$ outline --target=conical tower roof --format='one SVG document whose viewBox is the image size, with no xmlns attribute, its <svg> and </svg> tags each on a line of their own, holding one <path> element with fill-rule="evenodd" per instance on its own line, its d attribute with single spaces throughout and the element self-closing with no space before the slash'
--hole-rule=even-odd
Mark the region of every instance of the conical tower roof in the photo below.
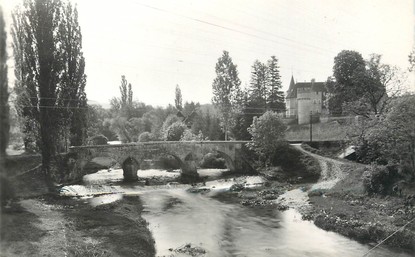
<svg viewBox="0 0 415 257">
<path fill-rule="evenodd" d="M 288 91 L 290 91 L 294 89 L 295 84 L 294 80 L 293 75 L 292 75 L 289 88 Z"/>
<path fill-rule="evenodd" d="M 295 98 L 296 96 L 296 91 L 295 84 L 294 80 L 293 75 L 292 75 L 289 88 L 287 91 L 287 95 L 286 98 Z"/>
</svg>

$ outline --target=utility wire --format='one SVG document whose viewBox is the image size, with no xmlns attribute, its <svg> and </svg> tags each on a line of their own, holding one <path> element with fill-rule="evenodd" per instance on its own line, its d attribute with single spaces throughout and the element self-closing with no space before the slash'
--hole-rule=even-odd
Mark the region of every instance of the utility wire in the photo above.
<svg viewBox="0 0 415 257">
<path fill-rule="evenodd" d="M 219 28 L 230 31 L 248 36 L 257 38 L 263 40 L 268 41 L 279 44 L 283 44 L 283 43 L 270 39 L 264 37 L 249 33 L 236 29 L 221 25 L 217 24 L 207 21 L 196 18 L 194 18 L 184 15 L 176 13 L 160 8 L 152 6 L 142 3 L 135 1 L 134 2 L 135 4 L 143 6 L 147 8 L 171 14 L 190 20 L 207 25 Z M 307 44 L 303 42 L 298 42 L 285 37 L 277 36 L 275 34 L 275 37 L 297 44 L 308 47 L 313 48 L 317 50 L 332 53 L 335 53 L 331 51 L 323 48 L 322 48 Z"/>
<path fill-rule="evenodd" d="M 408 225 L 415 220 L 415 218 L 414 218 L 408 222 L 397 230 L 390 235 L 384 239 L 379 243 L 372 248 L 363 255 L 362 257 L 367 256 L 368 254 L 379 246 L 394 235 L 398 232 L 404 228 Z"/>
</svg>

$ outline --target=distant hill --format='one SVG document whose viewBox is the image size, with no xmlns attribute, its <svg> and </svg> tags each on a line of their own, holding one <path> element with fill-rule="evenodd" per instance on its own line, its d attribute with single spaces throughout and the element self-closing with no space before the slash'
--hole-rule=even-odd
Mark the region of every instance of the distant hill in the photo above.
<svg viewBox="0 0 415 257">
<path fill-rule="evenodd" d="M 87 103 L 89 104 L 87 105 L 98 105 L 104 108 L 104 109 L 108 109 L 110 108 L 110 104 L 109 101 L 104 103 L 105 102 L 101 102 L 93 100 L 88 99 Z"/>
</svg>

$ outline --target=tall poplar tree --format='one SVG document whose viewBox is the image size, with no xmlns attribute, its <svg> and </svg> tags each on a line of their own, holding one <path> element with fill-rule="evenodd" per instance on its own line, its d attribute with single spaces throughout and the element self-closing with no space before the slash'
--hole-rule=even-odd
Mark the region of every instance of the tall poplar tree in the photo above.
<svg viewBox="0 0 415 257">
<path fill-rule="evenodd" d="M 182 99 L 182 95 L 181 90 L 179 86 L 180 85 L 176 85 L 175 94 L 175 104 L 176 110 L 177 108 L 180 112 L 183 108 Z"/>
<path fill-rule="evenodd" d="M 23 7 L 17 7 L 14 11 L 12 15 L 13 20 L 11 33 L 12 35 L 12 43 L 14 58 L 14 62 L 15 66 L 14 71 L 15 76 L 14 89 L 16 95 L 15 106 L 19 119 L 20 128 L 24 135 L 23 139 L 25 151 L 32 152 L 39 150 L 40 146 L 40 136 L 39 111 L 37 107 L 39 102 L 34 74 L 30 72 L 30 63 L 36 60 L 33 49 L 27 42 L 26 38 L 27 28 L 26 23 L 24 18 Z"/>
<path fill-rule="evenodd" d="M 16 103 L 19 113 L 27 123 L 24 127 L 38 130 L 39 145 L 42 153 L 42 166 L 50 183 L 51 175 L 51 162 L 59 151 L 62 140 L 62 131 L 71 130 L 71 137 L 84 138 L 79 136 L 86 123 L 79 122 L 74 118 L 82 108 L 86 108 L 84 60 L 81 48 L 81 34 L 77 19 L 77 11 L 69 4 L 65 4 L 60 0 L 24 0 L 23 5 L 12 14 L 14 23 L 12 29 L 15 58 L 16 91 L 18 95 Z M 82 140 L 72 140 L 80 144 Z"/>
<path fill-rule="evenodd" d="M 215 68 L 216 76 L 212 84 L 213 94 L 212 102 L 218 109 L 220 113 L 221 122 L 222 128 L 225 134 L 225 140 L 228 140 L 228 134 L 234 123 L 235 116 L 239 109 L 237 104 L 240 102 L 241 94 L 240 86 L 241 82 L 238 76 L 237 65 L 234 64 L 231 57 L 229 56 L 229 52 L 223 51 L 223 55 L 219 58 Z"/>
<path fill-rule="evenodd" d="M 9 137 L 9 116 L 8 93 L 8 83 L 7 72 L 8 68 L 7 63 L 7 48 L 6 39 L 5 24 L 3 16 L 3 11 L 0 5 L 0 168 L 2 168 L 3 162 L 5 155 Z"/>
<path fill-rule="evenodd" d="M 63 67 L 61 84 L 57 92 L 59 101 L 58 104 L 60 106 L 69 107 L 60 112 L 61 116 L 60 121 L 62 121 L 62 129 L 65 135 L 69 135 L 69 139 L 70 145 L 82 145 L 86 138 L 87 116 L 87 100 L 85 90 L 86 81 L 85 68 L 85 61 L 82 50 L 82 36 L 80 27 L 78 21 L 78 15 L 77 8 L 72 6 L 70 2 L 63 8 L 63 18 L 59 26 L 59 37 L 62 43 L 62 53 Z"/>
</svg>

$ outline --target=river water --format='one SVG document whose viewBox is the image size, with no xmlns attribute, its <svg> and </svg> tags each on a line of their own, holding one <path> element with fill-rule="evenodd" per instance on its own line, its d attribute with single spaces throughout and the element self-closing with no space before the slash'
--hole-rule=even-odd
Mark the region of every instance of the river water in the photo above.
<svg viewBox="0 0 415 257">
<path fill-rule="evenodd" d="M 103 171 L 85 177 L 84 184 L 65 187 L 62 194 L 82 196 L 93 205 L 104 204 L 122 199 L 123 195 L 138 195 L 144 205 L 143 218 L 147 220 L 156 244 L 157 256 L 191 256 L 179 252 L 177 249 L 186 249 L 186 244 L 189 248 L 202 250 L 205 254 L 193 256 L 343 256 L 362 256 L 372 247 L 357 242 L 335 233 L 322 230 L 317 227 L 311 222 L 302 220 L 300 214 L 294 209 L 279 212 L 274 206 L 258 207 L 245 207 L 219 194 L 236 182 L 243 183 L 247 186 L 254 186 L 262 182 L 262 177 L 248 177 L 226 180 L 216 180 L 208 183 L 201 188 L 208 189 L 201 193 L 193 193 L 188 190 L 191 186 L 172 184 L 164 186 L 122 185 L 112 185 L 107 181 L 116 181 L 122 178 L 122 172 L 116 170 L 111 172 Z M 282 198 L 286 201 L 290 198 L 294 207 L 306 202 L 306 194 L 297 189 L 286 193 Z M 381 247 L 371 252 L 369 256 L 410 256 L 412 255 Z M 175 176 L 178 174 L 162 171 L 149 171 L 147 176 Z M 113 192 L 107 195 L 98 195 L 104 192 Z M 207 173 L 214 171 L 201 171 Z"/>
</svg>

